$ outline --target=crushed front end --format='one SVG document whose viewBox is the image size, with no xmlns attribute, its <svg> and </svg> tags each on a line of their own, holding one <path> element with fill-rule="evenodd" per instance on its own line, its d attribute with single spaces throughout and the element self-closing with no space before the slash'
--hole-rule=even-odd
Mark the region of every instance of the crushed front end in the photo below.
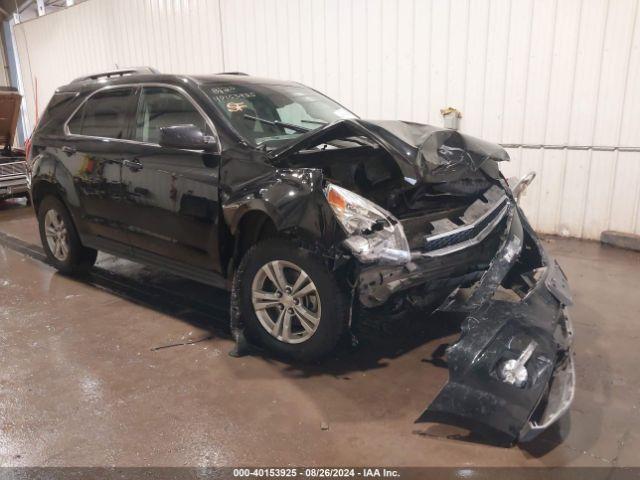
<svg viewBox="0 0 640 480">
<path fill-rule="evenodd" d="M 529 439 L 555 422 L 569 407 L 573 399 L 575 379 L 571 346 L 573 334 L 567 308 L 572 302 L 565 275 L 557 263 L 546 252 L 512 196 L 496 186 L 486 193 L 480 205 L 468 209 L 462 227 L 427 236 L 420 249 L 411 250 L 411 261 L 402 267 L 379 266 L 361 270 L 358 293 L 362 304 L 372 306 L 380 305 L 394 295 L 440 292 L 446 294 L 453 290 L 459 293 L 440 308 L 464 314 L 461 338 L 446 350 L 450 379 L 418 421 L 447 423 L 478 432 L 497 444 L 506 445 Z"/>
<path fill-rule="evenodd" d="M 500 172 L 497 163 L 510 160 L 504 148 L 458 132 L 407 122 L 376 122 L 357 119 L 339 122 L 315 131 L 284 152 L 287 166 L 312 166 L 322 169 L 326 199 L 346 237 L 341 243 L 354 265 L 351 281 L 358 307 L 371 311 L 391 311 L 408 304 L 424 311 L 439 308 L 459 312 L 463 317 L 461 338 L 446 351 L 450 380 L 417 421 L 435 421 L 462 426 L 489 436 L 496 443 L 509 444 L 526 439 L 549 426 L 568 409 L 573 397 L 575 379 L 571 348 L 572 330 L 566 310 L 572 300 L 563 271 L 545 251 L 516 201 L 534 175 L 529 175 L 511 189 Z M 333 148 L 316 148 L 329 142 Z"/>
</svg>

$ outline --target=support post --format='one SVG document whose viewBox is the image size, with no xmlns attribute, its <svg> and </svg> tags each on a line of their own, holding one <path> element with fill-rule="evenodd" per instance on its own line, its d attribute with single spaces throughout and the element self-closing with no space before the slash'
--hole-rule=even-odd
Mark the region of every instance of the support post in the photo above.
<svg viewBox="0 0 640 480">
<path fill-rule="evenodd" d="M 42 16 L 44 16 L 46 14 L 45 7 L 45 0 L 37 0 L 37 13 L 39 17 Z"/>
</svg>

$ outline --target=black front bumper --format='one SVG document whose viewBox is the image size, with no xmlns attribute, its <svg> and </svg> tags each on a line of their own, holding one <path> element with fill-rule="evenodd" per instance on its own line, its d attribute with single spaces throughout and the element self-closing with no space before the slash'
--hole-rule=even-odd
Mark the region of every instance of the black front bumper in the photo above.
<svg viewBox="0 0 640 480">
<path fill-rule="evenodd" d="M 528 439 L 549 426 L 568 410 L 574 396 L 575 378 L 571 345 L 573 333 L 566 309 L 572 302 L 565 275 L 557 264 L 545 251 L 520 210 L 515 207 L 509 219 L 510 224 L 507 236 L 497 254 L 468 299 L 450 309 L 466 312 L 460 339 L 446 350 L 450 379 L 435 399 L 416 422 L 438 422 L 456 425 L 481 433 L 495 443 L 505 445 Z M 495 299 L 495 292 L 500 285 L 508 282 L 515 269 L 521 271 L 530 259 L 536 259 L 538 273 L 524 296 L 516 301 Z M 534 352 L 524 365 L 529 376 L 523 385 L 517 386 L 505 382 L 500 376 L 500 367 L 505 361 L 515 359 L 533 342 Z"/>
<path fill-rule="evenodd" d="M 491 190 L 490 199 L 486 208 L 481 201 L 474 202 L 465 212 L 465 226 L 427 237 L 417 234 L 423 240 L 410 242 L 416 249 L 411 251 L 411 261 L 403 265 L 370 265 L 361 267 L 358 277 L 358 294 L 360 303 L 366 307 L 375 307 L 384 303 L 396 294 L 404 294 L 415 286 L 423 295 L 437 291 L 448 294 L 462 284 L 468 284 L 478 280 L 488 268 L 504 240 L 512 220 L 513 210 L 512 203 L 502 189 L 496 187 Z M 417 237 L 414 231 L 411 236 Z"/>
</svg>

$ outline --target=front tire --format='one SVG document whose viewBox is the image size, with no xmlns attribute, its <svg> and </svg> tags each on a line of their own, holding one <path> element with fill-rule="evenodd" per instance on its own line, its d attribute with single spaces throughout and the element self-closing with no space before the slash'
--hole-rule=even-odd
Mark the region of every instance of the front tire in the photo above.
<svg viewBox="0 0 640 480">
<path fill-rule="evenodd" d="M 348 323 L 349 309 L 347 299 L 336 278 L 322 260 L 309 251 L 286 240 L 280 239 L 269 239 L 252 246 L 244 256 L 234 278 L 234 295 L 237 295 L 240 312 L 247 337 L 276 353 L 302 361 L 317 360 L 331 352 L 339 341 Z"/>
<path fill-rule="evenodd" d="M 82 274 L 92 267 L 97 257 L 97 251 L 82 245 L 70 215 L 67 209 L 57 197 L 47 196 L 43 200 L 38 210 L 38 218 L 41 241 L 49 262 L 59 271 L 66 274 Z"/>
</svg>

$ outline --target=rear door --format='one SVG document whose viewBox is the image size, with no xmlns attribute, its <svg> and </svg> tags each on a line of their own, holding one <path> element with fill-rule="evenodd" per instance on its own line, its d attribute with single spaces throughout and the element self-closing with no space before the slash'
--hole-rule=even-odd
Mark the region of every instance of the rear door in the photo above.
<svg viewBox="0 0 640 480">
<path fill-rule="evenodd" d="M 123 242 L 127 241 L 126 227 L 121 214 L 123 191 L 121 172 L 123 160 L 129 156 L 130 144 L 126 139 L 130 136 L 131 120 L 135 111 L 136 87 L 108 87 L 91 95 L 72 116 L 65 127 L 67 141 L 61 148 L 60 155 L 67 157 L 64 162 L 70 171 L 75 186 L 84 219 L 83 225 L 89 235 Z"/>
<path fill-rule="evenodd" d="M 123 197 L 127 218 L 130 243 L 142 254 L 147 253 L 158 255 L 196 267 L 212 270 L 219 270 L 218 240 L 218 190 L 219 156 L 197 151 L 160 147 L 160 128 L 178 125 L 195 125 L 209 135 L 215 134 L 213 124 L 196 102 L 181 88 L 168 85 L 143 85 L 140 90 L 136 115 L 131 137 L 132 149 L 128 158 L 124 162 L 122 176 L 125 192 Z"/>
</svg>

